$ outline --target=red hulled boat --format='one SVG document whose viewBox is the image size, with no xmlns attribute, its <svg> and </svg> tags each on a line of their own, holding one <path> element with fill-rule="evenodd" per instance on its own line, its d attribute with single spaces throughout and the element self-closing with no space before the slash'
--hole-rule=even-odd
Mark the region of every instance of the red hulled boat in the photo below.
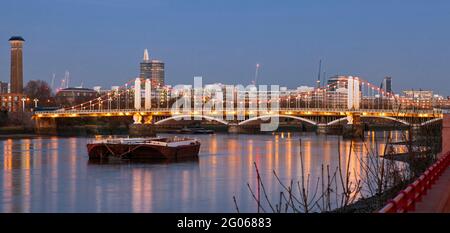
<svg viewBox="0 0 450 233">
<path fill-rule="evenodd" d="M 111 157 L 123 159 L 149 160 L 166 160 L 193 159 L 198 158 L 198 155 L 200 147 L 200 141 L 194 139 L 174 137 L 170 138 L 162 138 L 158 137 L 156 138 L 129 138 L 107 139 L 96 140 L 87 144 L 87 148 L 90 159 L 105 159 Z"/>
</svg>

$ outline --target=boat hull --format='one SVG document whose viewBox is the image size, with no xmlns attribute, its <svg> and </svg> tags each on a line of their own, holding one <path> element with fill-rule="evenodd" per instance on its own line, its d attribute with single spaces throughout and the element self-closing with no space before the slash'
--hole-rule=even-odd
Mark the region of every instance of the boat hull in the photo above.
<svg viewBox="0 0 450 233">
<path fill-rule="evenodd" d="M 87 145 L 88 154 L 90 159 L 106 159 L 110 157 L 114 157 L 124 159 L 147 160 L 172 160 L 191 159 L 198 158 L 199 151 L 200 147 L 200 143 L 193 143 L 190 145 L 185 145 L 174 147 L 163 146 L 157 145 L 149 145 L 111 144 L 105 143 L 97 144 L 93 143 Z"/>
</svg>

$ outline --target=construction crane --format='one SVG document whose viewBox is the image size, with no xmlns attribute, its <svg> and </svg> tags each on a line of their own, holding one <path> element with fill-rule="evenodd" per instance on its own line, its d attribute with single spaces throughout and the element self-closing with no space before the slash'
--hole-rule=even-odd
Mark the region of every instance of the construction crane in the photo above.
<svg viewBox="0 0 450 233">
<path fill-rule="evenodd" d="M 65 80 L 65 86 L 66 84 L 65 88 L 69 88 L 70 76 L 69 70 L 68 72 L 66 69 L 64 78 Z"/>
<path fill-rule="evenodd" d="M 318 77 L 316 83 L 317 81 L 316 86 L 316 88 L 320 88 L 321 80 L 321 74 L 322 64 L 322 60 L 320 60 L 319 63 Z"/>
<path fill-rule="evenodd" d="M 54 89 L 54 83 L 56 76 L 56 74 L 54 73 L 52 74 L 51 85 L 51 90 L 53 93 Z"/>
<path fill-rule="evenodd" d="M 257 84 L 259 73 L 260 64 L 258 62 L 256 65 L 255 76 L 253 81 L 253 85 L 257 85 Z"/>
</svg>

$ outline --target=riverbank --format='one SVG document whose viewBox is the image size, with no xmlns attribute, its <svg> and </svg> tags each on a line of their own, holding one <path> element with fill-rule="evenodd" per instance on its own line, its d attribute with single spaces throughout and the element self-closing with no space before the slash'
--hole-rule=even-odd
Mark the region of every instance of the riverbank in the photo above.
<svg viewBox="0 0 450 233">
<path fill-rule="evenodd" d="M 34 135 L 35 133 L 35 132 L 34 128 L 30 127 L 22 126 L 3 126 L 5 127 L 0 127 L 0 138 L 1 136 L 10 135 L 15 135 L 19 134 Z"/>
</svg>

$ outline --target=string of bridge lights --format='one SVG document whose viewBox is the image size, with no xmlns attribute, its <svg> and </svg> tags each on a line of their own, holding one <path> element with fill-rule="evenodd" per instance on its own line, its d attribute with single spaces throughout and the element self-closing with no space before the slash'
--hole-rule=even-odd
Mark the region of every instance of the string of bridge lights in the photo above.
<svg viewBox="0 0 450 233">
<path fill-rule="evenodd" d="M 84 110 L 87 108 L 92 109 L 96 106 L 102 107 L 104 101 L 112 101 L 117 99 L 124 94 L 128 92 L 133 91 L 133 84 L 136 79 L 131 79 L 121 86 L 116 90 L 112 90 L 101 96 L 95 98 L 86 102 L 69 107 L 65 107 L 64 110 Z M 358 78 L 355 79 L 360 81 L 362 86 L 368 86 L 366 89 L 368 96 L 374 96 L 379 95 L 385 97 L 393 98 L 397 101 L 403 102 L 411 102 L 411 100 L 394 94 L 395 93 L 387 92 L 379 87 L 372 84 L 366 80 Z M 305 97 L 306 97 L 312 93 L 315 94 L 328 91 L 332 89 L 338 88 L 342 81 L 338 81 L 333 84 L 327 84 L 326 88 L 315 88 L 314 91 L 308 91 Z M 292 94 L 288 92 L 288 97 L 278 97 L 279 100 L 286 99 L 291 99 Z M 271 103 L 272 99 L 265 101 L 258 100 L 257 103 Z M 298 94 L 295 98 L 297 100 L 302 98 L 304 96 L 302 94 Z M 216 100 L 220 103 L 226 103 L 226 101 L 220 100 Z M 234 101 L 230 101 L 230 104 L 236 103 Z M 207 97 L 203 97 L 204 102 Z M 253 103 L 251 99 L 248 103 Z M 364 87 L 363 87 L 361 91 L 364 92 Z M 197 96 L 192 96 L 195 98 Z M 372 93 L 369 91 L 372 90 Z M 242 104 L 242 101 L 239 103 Z"/>
</svg>

